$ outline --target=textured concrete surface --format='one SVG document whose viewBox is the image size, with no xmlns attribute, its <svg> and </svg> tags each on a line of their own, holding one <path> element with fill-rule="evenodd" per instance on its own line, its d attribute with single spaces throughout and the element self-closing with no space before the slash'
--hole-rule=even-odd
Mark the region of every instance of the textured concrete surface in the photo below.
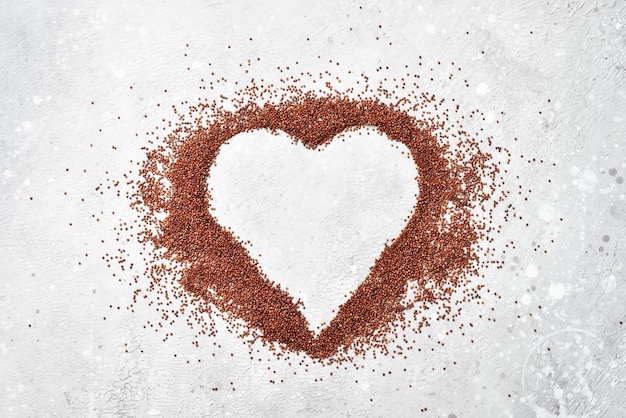
<svg viewBox="0 0 626 418">
<path fill-rule="evenodd" d="M 0 17 L 0 189 L 0 416 L 438 416 L 442 417 L 491 416 L 540 417 L 565 416 L 624 416 L 626 405 L 626 341 L 624 333 L 626 285 L 624 237 L 626 226 L 626 165 L 625 14 L 623 2 L 538 1 L 414 2 L 207 2 L 110 2 L 100 5 L 79 1 L 39 2 L 4 3 Z M 139 305 L 134 314 L 124 309 L 131 298 L 131 287 L 114 279 L 100 257 L 116 248 L 112 226 L 130 213 L 123 200 L 97 194 L 93 187 L 108 178 L 118 178 L 142 157 L 143 141 L 134 137 L 172 116 L 168 105 L 208 94 L 197 87 L 212 73 L 237 76 L 240 62 L 262 56 L 253 69 L 260 79 L 278 80 L 277 66 L 293 66 L 296 60 L 304 72 L 362 70 L 373 74 L 378 66 L 390 66 L 388 76 L 403 75 L 405 63 L 426 74 L 431 63 L 445 63 L 423 87 L 440 97 L 455 98 L 464 110 L 482 109 L 486 120 L 477 125 L 514 153 L 509 184 L 533 189 L 532 198 L 515 202 L 530 227 L 517 222 L 506 225 L 498 245 L 514 239 L 503 270 L 487 272 L 483 282 L 503 299 L 486 298 L 486 306 L 467 306 L 463 320 L 474 324 L 463 336 L 442 334 L 444 325 L 434 325 L 430 336 L 415 337 L 422 350 L 410 352 L 406 358 L 370 357 L 338 370 L 275 360 L 260 345 L 254 361 L 238 339 L 226 331 L 196 347 L 186 324 L 176 324 L 170 341 L 143 324 L 160 320 L 154 308 Z M 354 251 L 354 265 L 347 249 L 308 270 L 315 257 L 307 245 L 323 247 L 352 238 L 361 221 L 366 232 L 377 208 L 365 207 L 363 219 L 338 211 L 333 224 L 319 213 L 310 213 L 319 225 L 294 224 L 304 233 L 318 233 L 311 244 L 283 233 L 282 251 L 291 246 L 310 258 L 303 264 L 268 251 L 263 267 L 269 272 L 284 269 L 320 276 L 343 269 L 360 273 L 373 246 Z M 390 171 L 390 160 L 374 155 L 374 169 L 392 174 L 373 184 L 381 190 L 415 186 L 405 179 L 412 166 Z M 226 187 L 238 160 L 225 152 L 212 187 Z M 344 184 L 315 188 L 317 196 L 337 194 L 338 202 L 352 199 L 342 191 L 352 185 L 348 176 Z M 398 211 L 388 229 L 378 231 L 383 242 L 401 222 L 408 194 L 392 206 Z M 255 192 L 279 193 L 278 172 L 270 172 Z M 317 322 L 338 304 L 334 291 L 325 303 L 317 297 Z M 276 145 L 287 171 L 300 151 Z M 239 193 L 221 194 L 215 199 L 227 208 L 242 198 Z M 284 215 L 301 201 L 290 195 L 275 209 Z M 219 216 L 234 215 L 233 222 L 252 222 L 242 207 L 239 215 L 216 207 Z M 263 246 L 262 219 L 246 231 Z M 459 77 L 447 80 L 449 62 L 463 68 Z M 354 152 L 366 159 L 373 145 L 355 145 Z M 558 163 L 556 167 L 526 163 L 532 157 Z M 496 323 L 478 318 L 491 305 Z M 259 211 L 270 210 L 277 200 L 265 199 Z M 499 124 L 492 122 L 501 110 L 506 113 Z M 425 61 L 424 69 L 416 68 L 419 54 Z M 131 251 L 137 248 L 132 242 L 121 244 Z M 315 293 L 315 283 L 301 292 Z M 341 61 L 339 68 L 327 60 Z"/>
</svg>

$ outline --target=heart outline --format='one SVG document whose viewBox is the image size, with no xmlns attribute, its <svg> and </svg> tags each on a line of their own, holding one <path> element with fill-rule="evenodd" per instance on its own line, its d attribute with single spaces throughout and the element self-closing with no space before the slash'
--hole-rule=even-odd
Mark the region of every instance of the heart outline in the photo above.
<svg viewBox="0 0 626 418">
<path fill-rule="evenodd" d="M 233 112 L 225 111 L 217 115 L 209 126 L 191 130 L 185 142 L 178 147 L 167 176 L 171 184 L 171 198 L 167 201 L 168 215 L 160 224 L 161 235 L 153 238 L 157 247 L 166 248 L 173 258 L 193 261 L 182 272 L 180 283 L 187 292 L 244 321 L 268 343 L 278 343 L 292 351 L 305 352 L 311 357 L 321 359 L 330 357 L 360 340 L 371 345 L 369 338 L 376 333 L 383 335 L 393 323 L 400 319 L 407 306 L 403 301 L 409 281 L 417 282 L 419 290 L 413 304 L 433 302 L 438 295 L 447 294 L 454 284 L 455 276 L 461 276 L 476 260 L 476 254 L 466 242 L 476 242 L 478 234 L 472 223 L 456 222 L 458 228 L 446 231 L 441 229 L 441 222 L 451 201 L 459 209 L 457 220 L 469 218 L 470 187 L 460 194 L 460 183 L 474 185 L 480 181 L 474 168 L 452 163 L 446 156 L 447 148 L 432 133 L 433 126 L 417 120 L 404 111 L 375 99 L 356 100 L 341 96 L 309 97 L 315 106 L 305 109 L 302 101 L 288 101 L 273 105 L 247 105 Z M 229 231 L 219 225 L 208 209 L 210 195 L 206 187 L 206 178 L 222 144 L 237 134 L 255 129 L 282 130 L 308 148 L 315 149 L 327 143 L 344 130 L 361 126 L 374 126 L 391 140 L 404 143 L 418 168 L 420 193 L 412 216 L 398 236 L 376 259 L 366 278 L 339 309 L 329 325 L 314 338 L 304 317 L 293 302 L 292 297 L 262 274 L 257 262 Z M 443 239 L 446 235 L 465 234 L 471 236 L 470 240 Z M 405 280 L 385 280 L 392 276 L 405 275 Z M 446 187 L 436 189 L 433 182 L 434 178 Z M 332 114 L 333 118 L 320 120 L 320 115 Z M 191 279 L 200 276 L 205 278 L 201 283 Z M 294 123 L 293 115 L 299 115 L 298 123 Z M 206 137 L 219 138 L 215 141 L 206 141 Z M 236 279 L 226 281 L 225 275 Z M 219 231 L 213 236 L 209 236 L 211 231 Z M 246 260 L 240 264 L 232 260 Z"/>
</svg>

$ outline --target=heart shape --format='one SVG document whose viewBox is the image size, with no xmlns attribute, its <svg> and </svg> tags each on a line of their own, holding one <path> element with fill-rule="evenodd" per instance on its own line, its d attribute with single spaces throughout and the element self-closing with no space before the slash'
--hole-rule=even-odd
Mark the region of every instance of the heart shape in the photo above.
<svg viewBox="0 0 626 418">
<path fill-rule="evenodd" d="M 243 246 L 256 258 L 263 272 L 296 299 L 298 307 L 309 323 L 309 328 L 316 334 L 331 321 L 338 308 L 367 276 L 369 269 L 388 243 L 399 235 L 410 217 L 418 197 L 417 171 L 405 145 L 391 143 L 387 137 L 370 126 L 340 133 L 319 153 L 308 149 L 284 132 L 272 133 L 266 130 L 257 130 L 238 134 L 223 145 L 210 171 L 211 215 L 221 224 L 243 239 Z"/>
<path fill-rule="evenodd" d="M 472 220 L 472 210 L 483 185 L 480 168 L 489 157 L 473 149 L 462 150 L 460 155 L 453 155 L 447 143 L 439 141 L 433 130 L 441 123 L 434 120 L 428 123 L 416 120 L 405 111 L 376 99 L 356 99 L 343 96 L 321 97 L 310 94 L 276 104 L 266 103 L 261 106 L 253 102 L 232 111 L 206 106 L 213 113 L 209 126 L 182 124 L 179 130 L 185 141 L 172 143 L 172 154 L 158 150 L 151 154 L 144 168 L 145 183 L 140 188 L 141 201 L 152 215 L 156 233 L 148 231 L 145 239 L 152 242 L 156 249 L 164 249 L 169 259 L 179 261 L 178 283 L 186 293 L 207 306 L 214 306 L 228 317 L 245 322 L 242 334 L 260 338 L 271 346 L 275 344 L 319 359 L 331 357 L 341 349 L 353 346 L 359 350 L 375 344 L 384 345 L 386 332 L 393 323 L 402 319 L 405 309 L 418 306 L 428 310 L 428 305 L 441 300 L 449 300 L 456 287 L 462 285 L 468 273 L 475 274 L 478 255 L 473 246 L 482 237 L 480 229 Z M 329 325 L 315 337 L 292 295 L 270 281 L 261 271 L 257 262 L 239 240 L 210 214 L 211 195 L 207 187 L 209 172 L 223 144 L 240 133 L 262 129 L 285 132 L 308 148 L 316 149 L 328 144 L 334 136 L 350 128 L 373 125 L 391 140 L 405 145 L 419 171 L 419 197 L 411 218 L 397 238 L 383 250 L 364 280 L 341 307 Z M 165 177 L 154 176 L 160 163 L 164 168 Z M 405 301 L 411 283 L 410 301 Z M 166 213 L 165 219 L 158 219 L 159 213 Z M 165 190 L 164 182 L 169 182 L 169 191 Z"/>
</svg>

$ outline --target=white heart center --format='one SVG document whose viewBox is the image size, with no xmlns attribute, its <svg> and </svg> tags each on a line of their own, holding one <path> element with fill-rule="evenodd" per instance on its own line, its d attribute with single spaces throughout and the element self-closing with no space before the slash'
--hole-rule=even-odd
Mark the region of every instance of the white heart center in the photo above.
<svg viewBox="0 0 626 418">
<path fill-rule="evenodd" d="M 340 134 L 321 152 L 307 149 L 284 132 L 273 134 L 265 130 L 258 130 L 237 135 L 223 145 L 211 169 L 208 184 L 213 199 L 210 211 L 220 224 L 231 229 L 244 243 L 269 279 L 287 289 L 294 298 L 303 302 L 302 312 L 309 322 L 311 329 L 317 333 L 335 316 L 337 308 L 349 298 L 351 292 L 367 277 L 370 268 L 386 244 L 399 235 L 412 213 L 418 194 L 417 169 L 406 146 L 388 139 L 374 128 L 365 127 Z"/>
</svg>

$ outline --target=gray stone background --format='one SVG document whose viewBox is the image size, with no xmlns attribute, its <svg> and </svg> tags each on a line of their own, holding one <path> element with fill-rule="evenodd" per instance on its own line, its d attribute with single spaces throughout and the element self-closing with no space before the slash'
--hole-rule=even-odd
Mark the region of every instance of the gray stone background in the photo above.
<svg viewBox="0 0 626 418">
<path fill-rule="evenodd" d="M 389 2 L 267 2 L 220 1 L 104 2 L 4 2 L 0 16 L 0 177 L 2 217 L 0 221 L 0 416 L 442 416 L 538 416 L 623 416 L 626 406 L 625 315 L 624 230 L 626 226 L 625 82 L 624 3 L 563 1 Z M 193 348 L 193 336 L 184 323 L 175 325 L 169 342 L 143 324 L 160 318 L 153 308 L 138 306 L 134 314 L 123 309 L 131 300 L 131 288 L 113 278 L 100 256 L 115 250 L 115 221 L 131 214 L 124 200 L 97 193 L 93 187 L 109 178 L 118 179 L 133 166 L 128 160 L 141 161 L 145 137 L 134 138 L 170 116 L 168 105 L 208 95 L 197 88 L 211 71 L 224 76 L 242 74 L 238 63 L 259 57 L 253 73 L 268 80 L 279 78 L 275 67 L 298 65 L 304 71 L 367 71 L 389 65 L 389 75 L 403 75 L 405 63 L 424 73 L 436 61 L 434 82 L 422 86 L 439 97 L 455 98 L 465 111 L 479 108 L 487 114 L 480 127 L 513 152 L 510 187 L 532 188 L 530 201 L 515 201 L 529 228 L 518 222 L 507 223 L 497 245 L 514 239 L 517 248 L 507 251 L 504 270 L 486 272 L 483 282 L 503 299 L 486 298 L 486 306 L 468 306 L 462 320 L 476 324 L 464 335 L 443 335 L 444 325 L 434 325 L 431 338 L 416 336 L 422 352 L 411 351 L 406 358 L 370 357 L 338 370 L 310 364 L 308 370 L 273 358 L 260 346 L 253 362 L 241 341 L 225 331 Z M 318 228 L 310 227 L 318 249 L 350 235 L 342 220 L 354 219 L 354 207 L 333 217 L 335 229 L 322 219 Z M 368 238 L 356 242 L 354 255 L 366 270 Z M 249 218 L 246 233 L 261 241 L 266 233 Z M 445 78 L 451 61 L 463 69 L 452 81 Z M 267 269 L 289 269 L 276 257 L 267 259 Z M 352 263 L 330 259 L 325 271 L 336 271 L 335 261 L 351 271 Z M 558 164 L 527 164 L 519 154 Z M 492 305 L 495 322 L 478 319 Z M 387 160 L 376 163 L 379 170 L 390 170 Z M 306 243 L 290 237 L 307 255 Z M 424 69 L 417 69 L 418 55 L 424 56 Z M 493 122 L 501 110 L 506 113 L 498 125 Z M 316 193 L 332 194 L 338 190 L 321 188 Z M 415 168 L 397 168 L 400 177 Z M 225 180 L 236 159 L 223 170 Z M 342 62 L 340 67 L 328 65 L 328 59 Z M 122 244 L 132 253 L 137 245 Z"/>
</svg>

